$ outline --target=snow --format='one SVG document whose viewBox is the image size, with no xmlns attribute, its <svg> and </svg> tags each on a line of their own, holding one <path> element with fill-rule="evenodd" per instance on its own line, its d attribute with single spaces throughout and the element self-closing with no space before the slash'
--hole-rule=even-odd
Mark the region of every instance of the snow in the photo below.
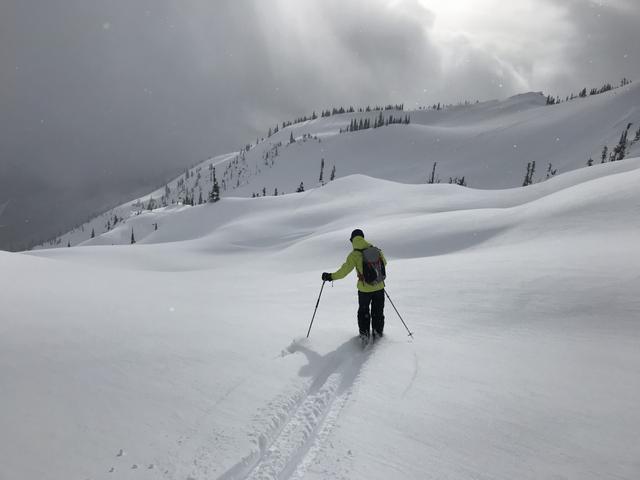
<svg viewBox="0 0 640 480">
<path fill-rule="evenodd" d="M 382 116 L 411 117 L 411 125 L 395 125 L 340 134 L 352 121 L 367 118 L 373 123 L 380 112 L 352 113 L 321 118 L 287 127 L 246 150 L 214 157 L 191 169 L 189 179 L 183 175 L 167 184 L 170 192 L 165 203 L 176 209 L 190 191 L 197 202 L 201 193 L 205 202 L 211 187 L 211 168 L 216 166 L 216 177 L 221 185 L 223 197 L 250 197 L 265 190 L 267 195 L 295 192 L 302 181 L 307 189 L 320 186 L 320 164 L 324 158 L 323 182 L 327 183 L 334 166 L 338 178 L 359 174 L 403 183 L 420 184 L 426 182 L 436 161 L 436 177 L 446 184 L 450 177 L 464 177 L 470 187 L 484 189 L 502 189 L 522 186 L 528 163 L 536 161 L 535 182 L 544 180 L 549 163 L 562 174 L 584 167 L 590 157 L 598 164 L 604 146 L 613 149 L 627 125 L 631 122 L 630 140 L 640 123 L 640 84 L 633 83 L 605 93 L 550 106 L 545 106 L 545 97 L 540 93 L 526 93 L 504 100 L 452 107 L 443 110 L 385 111 Z M 166 188 L 162 187 L 148 195 L 135 199 L 94 218 L 43 246 L 56 247 L 103 244 L 129 244 L 131 235 L 130 220 L 145 212 L 151 197 L 159 207 Z M 155 228 L 146 224 L 141 231 L 133 229 L 137 241 Z M 112 233 L 114 213 L 119 218 L 120 232 Z M 640 155 L 640 143 L 634 143 L 628 156 Z M 291 133 L 297 142 L 288 144 Z M 90 240 L 92 228 L 98 237 Z M 158 229 L 164 228 L 160 217 Z"/>
<path fill-rule="evenodd" d="M 635 220 L 640 209 L 640 157 L 627 160 L 574 170 L 525 188 L 482 190 L 449 185 L 410 184 L 364 175 L 350 175 L 303 193 L 252 199 L 226 196 L 218 203 L 191 207 L 175 205 L 143 212 L 79 248 L 62 248 L 15 254 L 0 252 L 0 479 L 243 479 L 247 478 L 438 479 L 638 478 L 640 471 L 640 330 L 638 323 L 640 276 L 640 228 Z M 386 308 L 385 338 L 364 352 L 357 344 L 355 276 L 325 286 L 310 338 L 304 339 L 320 289 L 320 272 L 336 270 L 349 252 L 349 232 L 361 227 L 370 241 L 382 248 L 389 261 L 387 291 L 415 335 L 412 341 L 389 304 Z M 525 95 L 526 112 L 536 112 L 535 97 Z M 371 140 L 391 133 L 390 127 L 371 132 Z M 131 228 L 139 243 L 128 245 Z M 395 131 L 427 128 L 410 124 Z M 336 138 L 346 145 L 351 133 Z"/>
</svg>

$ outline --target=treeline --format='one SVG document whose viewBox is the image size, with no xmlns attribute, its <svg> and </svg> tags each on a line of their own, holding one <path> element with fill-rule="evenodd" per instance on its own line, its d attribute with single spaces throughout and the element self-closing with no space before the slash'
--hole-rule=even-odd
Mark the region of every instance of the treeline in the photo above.
<svg viewBox="0 0 640 480">
<path fill-rule="evenodd" d="M 423 106 L 419 106 L 417 110 L 433 110 L 438 111 L 445 110 L 449 108 L 456 107 L 468 106 L 481 103 L 479 100 L 472 101 L 466 100 L 454 104 L 452 103 L 446 104 L 442 102 L 435 103 L 431 105 Z"/>
<path fill-rule="evenodd" d="M 536 169 L 536 161 L 532 161 L 527 163 L 526 171 L 524 180 L 522 186 L 526 186 L 530 185 L 534 183 L 534 176 Z M 538 180 L 540 181 L 547 180 L 551 178 L 557 174 L 557 168 L 553 168 L 552 164 L 549 163 L 546 171 L 546 175 L 544 179 Z"/>
<path fill-rule="evenodd" d="M 441 183 L 441 179 L 436 173 L 437 162 L 434 162 L 429 176 L 427 178 L 426 184 L 437 184 Z M 455 184 L 461 186 L 468 186 L 466 180 L 465 176 L 459 177 L 458 176 L 452 177 L 450 176 L 448 180 L 448 184 Z"/>
<path fill-rule="evenodd" d="M 367 106 L 363 108 L 357 109 L 358 113 L 365 113 L 375 111 L 404 110 L 404 104 L 389 104 L 384 106 Z M 355 113 L 356 111 L 353 106 L 346 109 L 342 107 L 337 108 L 335 107 L 330 110 L 328 109 L 321 112 L 321 117 L 329 117 L 333 115 L 349 113 Z"/>
<path fill-rule="evenodd" d="M 408 115 L 397 117 L 391 115 L 385 118 L 382 111 L 374 120 L 373 127 L 374 128 L 396 124 L 403 124 L 407 125 L 410 124 L 410 116 Z M 371 118 L 361 118 L 359 119 L 352 119 L 349 126 L 340 130 L 340 133 L 354 132 L 371 128 Z"/>
<path fill-rule="evenodd" d="M 600 163 L 613 162 L 623 160 L 626 156 L 630 147 L 639 141 L 640 141 L 640 128 L 637 129 L 633 138 L 634 139 L 629 140 L 628 135 L 633 123 L 628 123 L 626 127 L 623 131 L 617 144 L 611 149 L 606 145 L 603 148 L 600 157 Z M 593 166 L 595 162 L 591 156 L 587 162 L 587 166 Z"/>
<path fill-rule="evenodd" d="M 319 185 L 324 186 L 326 182 L 325 181 L 325 159 L 322 157 L 320 166 Z M 266 187 L 263 187 L 261 192 L 252 192 L 252 198 L 264 197 L 268 195 L 267 192 Z M 329 182 L 335 180 L 336 176 L 336 168 L 335 163 L 332 167 L 329 178 Z M 297 188 L 295 190 L 296 193 L 300 193 L 305 191 L 304 183 L 301 181 Z M 283 191 L 279 191 L 277 187 L 276 187 L 273 192 L 272 196 L 284 195 L 286 193 Z"/>
<path fill-rule="evenodd" d="M 378 105 L 373 106 L 369 105 L 357 109 L 352 106 L 346 107 L 343 106 L 322 110 L 320 116 L 323 118 L 329 117 L 333 115 L 337 115 L 351 113 L 365 113 L 378 111 L 382 112 L 392 110 L 404 111 L 404 103 L 399 104 L 390 104 L 382 106 Z M 267 138 L 269 138 L 277 133 L 281 130 L 290 126 L 306 122 L 312 120 L 316 120 L 318 116 L 315 110 L 310 116 L 302 116 L 290 121 L 284 121 L 281 123 L 269 128 L 267 134 Z M 259 139 L 255 142 L 259 144 Z"/>
<path fill-rule="evenodd" d="M 625 77 L 620 81 L 619 85 L 615 86 L 608 82 L 599 87 L 590 88 L 587 93 L 586 87 L 579 91 L 578 94 L 572 93 L 566 96 L 564 100 L 566 102 L 571 101 L 577 98 L 583 98 L 604 93 L 630 84 L 632 82 Z M 546 98 L 546 105 L 555 105 L 563 102 L 562 97 L 549 95 Z"/>
</svg>

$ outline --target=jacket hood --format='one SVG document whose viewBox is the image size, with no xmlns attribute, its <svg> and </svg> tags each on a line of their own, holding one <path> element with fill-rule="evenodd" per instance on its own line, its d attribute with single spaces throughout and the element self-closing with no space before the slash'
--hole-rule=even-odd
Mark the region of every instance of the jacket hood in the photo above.
<svg viewBox="0 0 640 480">
<path fill-rule="evenodd" d="M 360 236 L 357 236 L 353 238 L 352 243 L 354 250 L 358 250 L 367 248 L 371 246 L 371 244 L 367 242 L 364 238 Z"/>
</svg>

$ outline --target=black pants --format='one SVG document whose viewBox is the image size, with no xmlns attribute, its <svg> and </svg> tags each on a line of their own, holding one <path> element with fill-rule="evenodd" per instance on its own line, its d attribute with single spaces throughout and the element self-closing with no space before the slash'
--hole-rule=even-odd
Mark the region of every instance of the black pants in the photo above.
<svg viewBox="0 0 640 480">
<path fill-rule="evenodd" d="M 370 325 L 377 334 L 382 334 L 384 327 L 384 306 L 385 296 L 384 289 L 373 292 L 364 292 L 358 291 L 359 308 L 357 316 L 360 333 L 369 334 Z"/>
</svg>

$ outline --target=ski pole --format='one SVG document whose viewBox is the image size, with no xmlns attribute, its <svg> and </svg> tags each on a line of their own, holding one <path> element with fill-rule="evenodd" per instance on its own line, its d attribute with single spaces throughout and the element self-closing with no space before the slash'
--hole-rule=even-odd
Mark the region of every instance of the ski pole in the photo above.
<svg viewBox="0 0 640 480">
<path fill-rule="evenodd" d="M 413 339 L 413 334 L 409 329 L 395 306 L 385 288 L 385 294 L 402 322 L 410 337 Z"/>
<path fill-rule="evenodd" d="M 308 330 L 307 337 L 308 339 L 310 334 L 310 333 L 315 316 L 318 308 L 323 289 L 326 282 L 327 281 L 323 281 L 319 296 L 315 307 L 313 316 Z"/>
</svg>

